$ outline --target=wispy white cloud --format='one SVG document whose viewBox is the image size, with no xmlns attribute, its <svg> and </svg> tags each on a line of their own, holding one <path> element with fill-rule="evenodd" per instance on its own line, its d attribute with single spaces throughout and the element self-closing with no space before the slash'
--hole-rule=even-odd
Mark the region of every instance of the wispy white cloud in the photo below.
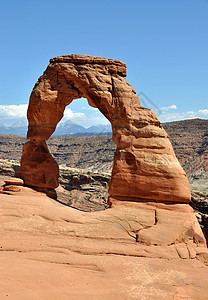
<svg viewBox="0 0 208 300">
<path fill-rule="evenodd" d="M 21 119 L 26 119 L 28 104 L 20 104 L 18 105 L 0 105 L 0 118 L 1 122 L 7 124 L 11 124 Z M 81 121 L 86 118 L 85 114 L 81 112 L 74 112 L 69 108 L 68 107 L 65 109 L 63 121 L 65 121 L 69 119 L 75 121 Z"/>
<path fill-rule="evenodd" d="M 84 118 L 86 118 L 85 114 L 81 112 L 74 112 L 69 108 L 67 107 L 64 112 L 64 115 L 63 120 L 66 121 L 68 119 L 72 120 L 70 119 L 76 120 L 74 119 L 79 120 L 79 119 L 82 120 Z"/>
<path fill-rule="evenodd" d="M 172 110 L 176 110 L 177 108 L 177 106 L 173 104 L 167 107 L 163 107 L 159 108 L 159 110 L 164 111 Z"/>
<path fill-rule="evenodd" d="M 7 119 L 23 118 L 26 117 L 27 109 L 28 105 L 26 104 L 21 104 L 19 105 L 0 105 L 0 118 Z"/>
<path fill-rule="evenodd" d="M 203 117 L 207 117 L 208 115 L 208 109 L 204 109 L 196 111 L 178 112 L 172 112 L 160 111 L 163 113 L 158 114 L 158 118 L 159 118 L 161 122 L 166 122 L 182 120 L 189 119 L 199 118 Z"/>
<path fill-rule="evenodd" d="M 203 116 L 208 116 L 208 109 L 201 109 L 203 110 L 199 110 L 198 113 Z"/>
</svg>

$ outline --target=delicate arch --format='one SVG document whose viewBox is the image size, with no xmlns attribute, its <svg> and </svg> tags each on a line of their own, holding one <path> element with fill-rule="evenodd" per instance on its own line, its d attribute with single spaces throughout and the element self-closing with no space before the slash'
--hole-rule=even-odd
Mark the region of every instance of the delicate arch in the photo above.
<svg viewBox="0 0 208 300">
<path fill-rule="evenodd" d="M 97 107 L 106 118 L 111 122 L 113 134 L 112 139 L 117 145 L 109 190 L 110 197 L 109 202 L 124 200 L 129 201 L 140 201 L 146 199 L 161 201 L 190 202 L 190 190 L 187 178 L 175 155 L 167 134 L 155 114 L 150 110 L 141 106 L 135 91 L 125 79 L 126 73 L 126 65 L 122 62 L 109 59 L 84 55 L 67 55 L 51 59 L 48 67 L 35 85 L 31 94 L 27 115 L 29 123 L 27 138 L 31 141 L 26 143 L 23 149 L 20 174 L 27 185 L 40 187 L 55 188 L 58 184 L 58 166 L 50 154 L 45 142 L 55 130 L 56 126 L 63 116 L 65 107 L 75 99 L 83 97 L 87 99 L 90 106 Z"/>
</svg>

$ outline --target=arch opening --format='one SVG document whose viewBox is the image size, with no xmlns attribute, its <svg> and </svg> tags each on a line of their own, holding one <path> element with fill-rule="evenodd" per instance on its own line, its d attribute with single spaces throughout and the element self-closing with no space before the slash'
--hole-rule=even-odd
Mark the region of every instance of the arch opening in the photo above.
<svg viewBox="0 0 208 300">
<path fill-rule="evenodd" d="M 89 105 L 87 98 L 81 98 L 79 99 L 75 99 L 67 106 L 65 108 L 63 115 L 63 117 L 57 125 L 55 131 L 52 136 L 62 136 L 67 135 L 71 136 L 82 135 L 94 135 L 105 134 L 109 135 L 112 131 L 111 124 L 99 110 L 99 109 L 93 107 Z"/>
<path fill-rule="evenodd" d="M 59 166 L 82 169 L 88 171 L 107 173 L 110 174 L 112 170 L 114 153 L 116 146 L 112 139 L 112 131 L 110 122 L 96 109 L 89 106 L 87 99 L 81 98 L 83 99 L 74 99 L 65 109 L 63 118 L 57 125 L 55 131 L 47 143 L 49 149 Z M 77 101 L 77 104 L 72 104 Z"/>
<path fill-rule="evenodd" d="M 112 139 L 111 123 L 100 113 L 98 109 L 89 106 L 87 99 L 81 99 L 74 99 L 65 109 L 63 118 L 57 125 L 55 132 L 47 142 L 48 147 L 59 167 L 59 186 L 56 190 L 56 196 L 58 201 L 84 211 L 94 211 L 107 209 L 108 189 L 112 170 L 114 153 L 116 146 Z"/>
</svg>

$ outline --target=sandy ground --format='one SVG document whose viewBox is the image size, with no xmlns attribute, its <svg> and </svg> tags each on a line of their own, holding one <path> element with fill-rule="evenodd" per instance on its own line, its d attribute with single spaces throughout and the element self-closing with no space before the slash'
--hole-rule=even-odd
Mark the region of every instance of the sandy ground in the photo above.
<svg viewBox="0 0 208 300">
<path fill-rule="evenodd" d="M 102 212 L 85 213 L 60 204 L 44 195 L 22 186 L 19 192 L 0 193 L 0 299 L 25 300 L 99 299 L 207 299 L 208 291 L 208 255 L 203 241 L 194 244 L 195 253 L 192 260 L 189 256 L 183 259 L 178 254 L 182 248 L 182 257 L 185 253 L 187 244 L 181 241 L 176 245 L 172 244 L 168 246 L 163 235 L 160 240 L 161 245 L 147 245 L 143 237 L 143 243 L 136 242 L 135 234 L 135 228 L 143 228 L 152 222 L 153 218 L 152 210 L 120 207 L 112 208 Z M 177 215 L 181 213 L 178 209 Z"/>
</svg>

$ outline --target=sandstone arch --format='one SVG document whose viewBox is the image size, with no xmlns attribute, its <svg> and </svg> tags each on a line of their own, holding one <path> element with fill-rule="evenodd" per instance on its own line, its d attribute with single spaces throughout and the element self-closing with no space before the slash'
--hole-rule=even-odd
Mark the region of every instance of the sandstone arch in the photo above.
<svg viewBox="0 0 208 300">
<path fill-rule="evenodd" d="M 64 109 L 75 99 L 83 97 L 87 98 L 89 105 L 98 108 L 111 123 L 113 132 L 112 138 L 117 146 L 114 158 L 114 162 L 109 190 L 109 203 L 120 200 L 129 201 L 141 201 L 141 199 L 176 202 L 190 202 L 190 189 L 186 175 L 175 155 L 167 134 L 155 114 L 150 110 L 140 105 L 140 101 L 135 91 L 125 79 L 126 73 L 126 65 L 120 61 L 84 55 L 67 55 L 51 59 L 47 69 L 35 85 L 31 94 L 28 110 L 28 118 L 29 124 L 27 137 L 30 141 L 24 145 L 21 163 L 20 177 L 24 179 L 26 185 L 37 187 L 56 188 L 58 184 L 58 166 L 50 154 L 45 142 L 55 130 L 57 124 L 63 116 Z"/>
</svg>

